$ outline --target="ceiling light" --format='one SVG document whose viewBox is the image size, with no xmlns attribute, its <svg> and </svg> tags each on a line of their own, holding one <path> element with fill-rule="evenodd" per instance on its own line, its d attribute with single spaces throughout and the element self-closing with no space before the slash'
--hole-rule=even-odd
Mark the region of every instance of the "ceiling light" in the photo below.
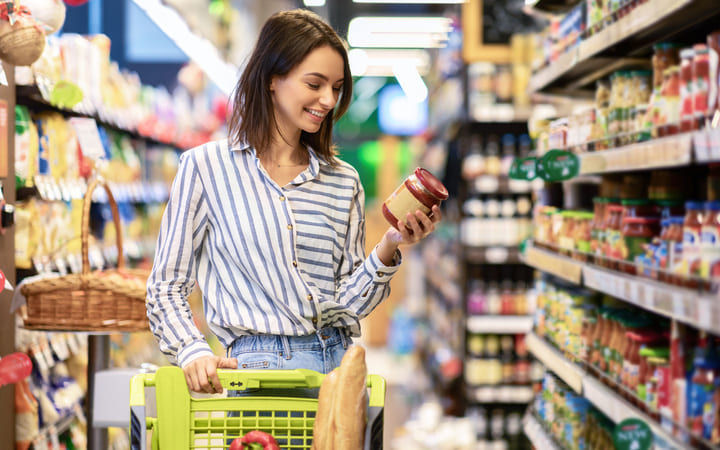
<svg viewBox="0 0 720 450">
<path fill-rule="evenodd" d="M 224 60 L 215 46 L 209 41 L 197 35 L 190 30 L 185 21 L 175 10 L 164 5 L 158 0 L 133 0 L 147 15 L 180 49 L 204 71 L 207 76 L 225 95 L 230 96 L 237 80 L 238 74 L 238 68 Z"/>
<path fill-rule="evenodd" d="M 397 48 L 432 48 L 444 46 L 448 39 L 448 34 L 452 29 L 451 19 L 443 17 L 357 17 L 350 21 L 348 32 L 348 42 L 352 47 Z"/>
<path fill-rule="evenodd" d="M 353 76 L 370 76 L 389 77 L 394 76 L 393 70 L 393 66 L 398 63 L 414 66 L 420 75 L 424 75 L 428 73 L 431 59 L 428 51 L 424 49 L 407 49 L 403 50 L 385 49 L 352 49 L 349 53 L 349 59 L 351 71 Z"/>
<path fill-rule="evenodd" d="M 320 7 L 325 5 L 325 0 L 304 0 L 304 5 L 308 7 Z"/>
<path fill-rule="evenodd" d="M 400 86 L 410 102 L 419 103 L 425 100 L 428 95 L 428 90 L 426 85 L 419 74 L 416 67 L 410 64 L 404 63 L 398 63 L 393 66 L 393 72 Z"/>
</svg>

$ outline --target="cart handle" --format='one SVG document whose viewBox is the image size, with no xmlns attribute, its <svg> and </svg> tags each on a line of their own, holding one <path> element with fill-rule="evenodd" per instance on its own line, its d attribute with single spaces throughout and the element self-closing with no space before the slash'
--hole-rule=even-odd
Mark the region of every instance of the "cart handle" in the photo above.
<svg viewBox="0 0 720 450">
<path fill-rule="evenodd" d="M 299 388 L 319 388 L 324 378 L 323 374 L 307 369 L 283 370 L 247 370 L 225 369 L 218 369 L 217 373 L 223 387 L 232 390 L 241 390 L 261 388 L 267 389 L 274 388 L 286 389 Z"/>
<path fill-rule="evenodd" d="M 367 385 L 370 389 L 369 400 L 368 406 L 373 407 L 384 407 L 386 391 L 386 380 L 381 376 L 372 374 L 368 374 L 367 379 Z"/>
</svg>

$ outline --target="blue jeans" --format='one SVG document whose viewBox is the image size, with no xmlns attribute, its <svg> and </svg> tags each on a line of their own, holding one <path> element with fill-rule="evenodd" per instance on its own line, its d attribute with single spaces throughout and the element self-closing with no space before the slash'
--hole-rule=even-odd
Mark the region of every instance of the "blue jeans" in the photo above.
<svg viewBox="0 0 720 450">
<path fill-rule="evenodd" d="M 302 336 L 256 335 L 243 336 L 235 340 L 227 350 L 227 356 L 236 358 L 238 362 L 238 369 L 308 369 L 326 374 L 339 366 L 346 351 L 352 340 L 342 328 L 322 328 L 313 334 Z M 294 393 L 304 397 L 309 395 L 317 397 L 318 389 L 303 389 Z M 228 396 L 253 395 L 252 390 L 236 391 L 230 390 Z M 283 392 L 285 396 L 294 394 L 289 392 Z M 263 390 L 263 395 L 269 392 Z"/>
</svg>

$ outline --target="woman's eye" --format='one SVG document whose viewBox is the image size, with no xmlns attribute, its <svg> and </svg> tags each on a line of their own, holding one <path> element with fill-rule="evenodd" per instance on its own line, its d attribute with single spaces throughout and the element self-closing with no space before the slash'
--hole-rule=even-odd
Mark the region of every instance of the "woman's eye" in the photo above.
<svg viewBox="0 0 720 450">
<path fill-rule="evenodd" d="M 341 92 L 342 88 L 343 87 L 333 87 L 333 90 L 336 92 Z"/>
<path fill-rule="evenodd" d="M 312 89 L 319 89 L 319 85 L 310 83 L 307 83 L 308 87 L 310 87 Z"/>
</svg>

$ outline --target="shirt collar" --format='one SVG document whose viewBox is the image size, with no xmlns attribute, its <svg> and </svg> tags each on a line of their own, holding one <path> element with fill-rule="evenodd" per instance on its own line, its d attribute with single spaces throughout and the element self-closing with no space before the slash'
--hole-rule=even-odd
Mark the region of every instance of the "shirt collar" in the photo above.
<svg viewBox="0 0 720 450">
<path fill-rule="evenodd" d="M 317 173 L 320 165 L 329 165 L 328 161 L 324 158 L 317 154 L 310 146 L 306 146 L 310 157 L 310 166 L 313 170 L 313 173 Z M 254 148 L 245 142 L 240 142 L 230 147 L 230 151 L 248 151 L 255 154 Z"/>
</svg>

